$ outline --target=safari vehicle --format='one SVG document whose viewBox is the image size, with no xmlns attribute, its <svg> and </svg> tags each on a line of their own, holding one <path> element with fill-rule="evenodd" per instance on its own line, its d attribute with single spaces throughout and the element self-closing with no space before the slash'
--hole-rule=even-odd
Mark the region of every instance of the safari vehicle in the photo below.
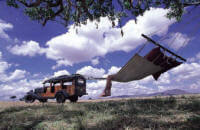
<svg viewBox="0 0 200 130">
<path fill-rule="evenodd" d="M 82 75 L 76 74 L 72 74 L 74 75 L 64 75 L 57 77 L 51 78 L 49 79 L 44 81 L 43 84 L 44 86 L 41 88 L 37 88 L 34 90 L 29 91 L 25 96 L 24 98 L 25 102 L 30 103 L 34 102 L 36 99 L 40 101 L 41 102 L 47 102 L 48 99 L 56 99 L 57 103 L 64 103 L 66 99 L 68 99 L 72 102 L 76 102 L 78 99 L 78 97 L 80 97 L 84 95 L 86 95 L 86 80 Z"/>
</svg>

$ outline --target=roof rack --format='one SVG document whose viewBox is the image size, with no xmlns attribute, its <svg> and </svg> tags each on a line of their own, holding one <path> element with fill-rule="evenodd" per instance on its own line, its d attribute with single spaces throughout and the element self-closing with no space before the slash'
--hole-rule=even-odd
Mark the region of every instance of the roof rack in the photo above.
<svg viewBox="0 0 200 130">
<path fill-rule="evenodd" d="M 73 74 L 71 75 L 63 75 L 55 77 L 50 78 L 44 81 L 43 84 L 48 83 L 54 82 L 52 83 L 54 83 L 62 81 L 70 81 L 74 79 L 76 77 L 80 77 L 84 78 L 85 77 L 79 74 Z"/>
</svg>

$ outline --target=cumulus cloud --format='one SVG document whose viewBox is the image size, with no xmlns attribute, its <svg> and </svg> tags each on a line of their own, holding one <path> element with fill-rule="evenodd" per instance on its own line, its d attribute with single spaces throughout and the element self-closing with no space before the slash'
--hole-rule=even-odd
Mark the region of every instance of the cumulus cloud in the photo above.
<svg viewBox="0 0 200 130">
<path fill-rule="evenodd" d="M 188 58 L 187 61 L 192 63 L 193 62 L 198 62 L 200 59 L 200 53 L 199 51 L 196 55 L 196 56 Z"/>
<path fill-rule="evenodd" d="M 115 74 L 122 68 L 120 67 L 112 66 L 108 71 L 107 75 L 110 75 Z"/>
<path fill-rule="evenodd" d="M 0 74 L 4 73 L 4 72 L 12 65 L 8 63 L 2 59 L 2 52 L 0 50 Z"/>
<path fill-rule="evenodd" d="M 0 82 L 8 82 L 15 81 L 21 79 L 23 79 L 27 73 L 25 70 L 21 70 L 17 69 L 15 71 L 10 73 L 11 74 L 7 74 L 7 72 L 1 73 L 0 74 Z"/>
<path fill-rule="evenodd" d="M 27 92 L 32 89 L 39 87 L 42 87 L 41 79 L 34 80 L 23 79 L 13 82 L 6 83 L 0 84 L 1 90 L 1 95 L 0 100 L 9 100 L 9 97 L 15 95 L 16 95 L 18 99 L 24 96 L 26 92 Z"/>
<path fill-rule="evenodd" d="M 169 72 L 166 72 L 162 74 L 157 81 L 154 81 L 154 84 L 158 85 L 161 84 L 170 84 L 171 82 L 170 76 Z"/>
<path fill-rule="evenodd" d="M 27 80 L 28 72 L 24 70 L 16 69 L 13 71 L 9 71 L 13 68 L 11 68 L 12 65 L 5 61 L 1 58 L 0 59 L 0 83 L 1 93 L 0 100 L 9 100 L 9 97 L 15 95 L 18 97 L 16 98 L 20 98 L 27 92 L 31 89 L 38 87 L 39 87 L 43 84 L 41 84 L 42 79 L 33 79 L 33 76 L 31 80 Z M 2 52 L 0 52 L 1 56 L 2 58 Z"/>
<path fill-rule="evenodd" d="M 66 65 L 65 66 L 86 61 L 90 61 L 96 57 L 100 56 L 104 56 L 109 53 L 116 51 L 123 51 L 128 52 L 134 49 L 145 42 L 145 39 L 141 37 L 142 32 L 147 35 L 157 35 L 161 36 L 165 34 L 168 30 L 168 28 L 171 24 L 175 22 L 175 20 L 169 20 L 165 15 L 169 11 L 161 8 L 151 8 L 150 11 L 146 11 L 143 16 L 140 16 L 136 19 L 138 20 L 137 25 L 134 20 L 128 21 L 122 28 L 124 32 L 124 36 L 122 38 L 120 31 L 122 30 L 119 28 L 112 28 L 112 25 L 108 18 L 102 18 L 98 26 L 98 29 L 96 29 L 95 20 L 94 22 L 88 21 L 86 25 L 82 25 L 78 28 L 78 33 L 76 33 L 76 29 L 74 29 L 73 25 L 69 27 L 69 29 L 67 33 L 54 37 L 45 44 L 47 45 L 46 52 L 46 57 L 50 59 L 56 60 L 57 64 L 53 67 L 54 69 L 62 65 Z M 116 26 L 118 23 L 116 20 Z"/>
<path fill-rule="evenodd" d="M 22 70 L 16 69 L 15 71 L 11 73 L 11 75 L 6 79 L 9 81 L 16 80 L 24 78 L 26 73 L 28 73 L 24 70 Z"/>
<path fill-rule="evenodd" d="M 171 71 L 173 75 L 176 75 L 176 81 L 180 82 L 179 81 L 191 79 L 196 77 L 200 77 L 200 65 L 199 63 L 195 63 L 196 62 L 192 63 L 185 63 L 176 68 Z"/>
<path fill-rule="evenodd" d="M 12 65 L 10 64 L 5 61 L 0 61 L 0 73 L 3 73 Z"/>
<path fill-rule="evenodd" d="M 39 46 L 39 43 L 34 41 L 27 41 L 29 42 L 24 41 L 21 45 L 10 46 L 9 45 L 7 49 L 10 50 L 8 51 L 15 55 L 30 56 L 31 56 L 31 57 L 36 55 L 37 54 L 43 54 L 45 50 Z"/>
<path fill-rule="evenodd" d="M 9 23 L 7 23 L 4 21 L 0 19 L 0 38 L 9 39 L 10 38 L 8 34 L 7 35 L 6 31 L 12 29 L 13 27 L 13 25 Z"/>
<path fill-rule="evenodd" d="M 66 75 L 70 75 L 70 73 L 66 70 L 60 70 L 56 72 L 54 72 L 54 76 L 56 77 L 57 76 Z"/>
<path fill-rule="evenodd" d="M 80 74 L 87 76 L 97 77 L 101 77 L 105 74 L 105 70 L 102 68 L 94 68 L 91 66 L 86 66 L 82 68 L 76 71 L 78 72 L 75 73 Z"/>
<path fill-rule="evenodd" d="M 191 39 L 185 34 L 183 34 L 179 32 L 175 33 L 170 34 L 169 38 L 168 38 L 163 41 L 164 43 L 169 45 L 169 47 L 175 50 L 179 50 L 180 48 L 184 47 L 188 44 Z"/>
<path fill-rule="evenodd" d="M 26 71 L 24 70 L 17 69 L 13 72 L 11 72 L 10 75 L 7 71 L 11 66 L 12 65 L 7 62 L 3 60 L 2 59 L 2 52 L 0 52 L 0 82 L 6 82 L 16 80 L 21 79 L 25 77 Z"/>
</svg>

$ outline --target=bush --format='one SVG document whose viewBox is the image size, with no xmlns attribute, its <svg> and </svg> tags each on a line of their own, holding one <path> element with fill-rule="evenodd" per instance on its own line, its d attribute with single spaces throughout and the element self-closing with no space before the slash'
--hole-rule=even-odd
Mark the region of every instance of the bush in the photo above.
<svg viewBox="0 0 200 130">
<path fill-rule="evenodd" d="M 198 100 L 192 100 L 190 103 L 184 104 L 179 105 L 178 109 L 181 110 L 187 110 L 192 111 L 196 111 L 200 110 L 200 101 Z"/>
</svg>

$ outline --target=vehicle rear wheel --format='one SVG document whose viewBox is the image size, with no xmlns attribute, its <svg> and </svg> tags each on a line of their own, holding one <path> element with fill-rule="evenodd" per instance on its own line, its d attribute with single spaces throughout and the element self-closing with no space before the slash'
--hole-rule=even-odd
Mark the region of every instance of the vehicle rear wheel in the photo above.
<svg viewBox="0 0 200 130">
<path fill-rule="evenodd" d="M 28 103 L 33 103 L 35 100 L 35 98 L 30 95 L 27 95 L 25 98 L 25 102 Z"/>
<path fill-rule="evenodd" d="M 69 98 L 70 102 L 77 102 L 78 98 L 78 96 L 74 95 L 75 96 L 70 96 Z"/>
<path fill-rule="evenodd" d="M 65 96 L 61 93 L 59 93 L 56 95 L 56 99 L 57 103 L 64 103 L 66 99 L 65 100 Z"/>
</svg>

